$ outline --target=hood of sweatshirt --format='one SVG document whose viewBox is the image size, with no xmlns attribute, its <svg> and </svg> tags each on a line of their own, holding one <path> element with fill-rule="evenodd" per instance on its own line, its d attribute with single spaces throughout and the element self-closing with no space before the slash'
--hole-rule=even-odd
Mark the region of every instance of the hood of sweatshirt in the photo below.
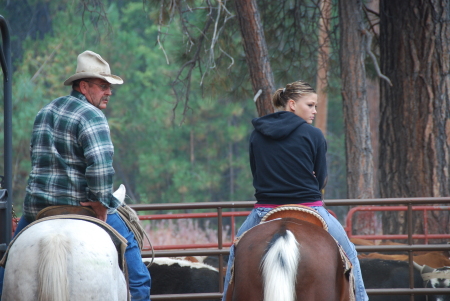
<svg viewBox="0 0 450 301">
<path fill-rule="evenodd" d="M 305 120 L 299 117 L 293 113 L 285 111 L 281 111 L 258 118 L 253 119 L 252 123 L 256 131 L 257 131 L 263 135 L 271 138 L 275 140 L 280 140 L 285 138 L 289 136 L 293 131 L 306 122 Z"/>
</svg>

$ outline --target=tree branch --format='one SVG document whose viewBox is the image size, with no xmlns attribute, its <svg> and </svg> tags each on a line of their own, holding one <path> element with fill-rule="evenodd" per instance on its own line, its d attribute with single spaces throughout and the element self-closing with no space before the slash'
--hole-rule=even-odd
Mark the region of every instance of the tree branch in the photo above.
<svg viewBox="0 0 450 301">
<path fill-rule="evenodd" d="M 175 110 L 181 100 L 178 96 L 178 94 L 176 91 L 176 86 L 181 82 L 185 87 L 184 98 L 184 102 L 185 106 L 183 112 L 183 116 L 182 120 L 180 124 L 184 123 L 185 117 L 186 112 L 190 109 L 189 105 L 189 97 L 191 81 L 192 73 L 196 65 L 200 60 L 200 54 L 206 35 L 206 33 L 212 23 L 212 19 L 209 17 L 204 27 L 196 45 L 196 51 L 194 55 L 191 60 L 185 63 L 180 69 L 177 75 L 171 85 L 174 92 L 176 96 L 176 102 L 173 108 L 173 115 L 172 122 L 174 122 L 176 114 Z M 181 76 L 186 67 L 188 68 L 187 75 L 181 80 Z"/>
<path fill-rule="evenodd" d="M 104 6 L 102 0 L 80 0 L 80 3 L 82 7 L 82 23 L 84 28 L 86 28 L 85 21 L 85 14 L 88 13 L 90 14 L 92 23 L 94 27 L 97 31 L 98 33 L 98 23 L 101 21 L 106 24 L 108 34 L 112 31 L 111 26 L 107 17 L 107 14 Z"/>
<path fill-rule="evenodd" d="M 391 87 L 393 86 L 393 85 L 390 79 L 386 76 L 381 73 L 377 60 L 374 54 L 371 50 L 372 40 L 372 34 L 367 30 L 363 30 L 362 33 L 367 37 L 366 44 L 366 50 L 369 55 L 372 59 L 374 66 L 378 76 L 388 82 Z"/>
</svg>

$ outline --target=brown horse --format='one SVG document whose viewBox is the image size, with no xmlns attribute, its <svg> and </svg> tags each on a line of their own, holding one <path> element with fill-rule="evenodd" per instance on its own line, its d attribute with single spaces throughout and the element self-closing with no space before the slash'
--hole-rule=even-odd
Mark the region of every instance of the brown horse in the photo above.
<svg viewBox="0 0 450 301">
<path fill-rule="evenodd" d="M 227 301 L 250 301 L 255 300 L 273 301 L 277 300 L 288 301 L 301 300 L 316 301 L 348 301 L 351 295 L 348 276 L 345 272 L 339 249 L 335 241 L 328 232 L 321 227 L 305 221 L 291 218 L 281 218 L 262 223 L 246 232 L 235 246 L 235 258 L 233 275 L 227 291 Z"/>
</svg>

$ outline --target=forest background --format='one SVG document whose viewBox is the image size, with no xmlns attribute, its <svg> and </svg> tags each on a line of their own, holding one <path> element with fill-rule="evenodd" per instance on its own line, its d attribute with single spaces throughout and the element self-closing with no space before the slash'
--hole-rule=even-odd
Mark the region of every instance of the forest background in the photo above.
<svg viewBox="0 0 450 301">
<path fill-rule="evenodd" d="M 29 144 L 34 117 L 41 108 L 55 98 L 69 94 L 70 88 L 62 84 L 65 79 L 75 72 L 77 55 L 87 49 L 100 53 L 110 64 L 112 72 L 122 77 L 125 83 L 114 87 L 112 99 L 105 112 L 110 126 L 114 147 L 115 188 L 122 182 L 134 203 L 196 202 L 253 200 L 254 192 L 248 158 L 248 139 L 252 130 L 251 119 L 258 117 L 241 49 L 231 69 L 219 70 L 205 77 L 207 82 L 200 86 L 201 75 L 197 70 L 193 77 L 188 111 L 183 115 L 184 105 L 174 108 L 176 101 L 171 85 L 178 71 L 187 47 L 180 31 L 172 24 L 170 38 L 166 38 L 164 47 L 169 63 L 157 42 L 158 32 L 158 10 L 153 11 L 138 1 L 108 1 L 104 8 L 110 24 L 98 19 L 98 15 L 86 13 L 77 1 L 3 1 L 5 18 L 9 21 L 12 31 L 14 76 L 13 81 L 14 207 L 20 212 L 28 175 L 30 171 Z M 328 134 L 330 173 L 327 189 L 327 198 L 345 198 L 345 156 L 343 144 L 343 125 L 339 83 L 336 78 L 330 88 L 330 130 Z M 315 61 L 294 62 L 295 66 L 288 66 L 292 62 L 287 58 L 279 63 L 283 65 L 277 86 L 283 87 L 288 83 L 302 78 L 315 86 Z M 233 37 L 234 48 L 241 44 L 238 31 Z M 304 68 L 302 64 L 313 67 Z"/>
<path fill-rule="evenodd" d="M 61 83 L 75 71 L 77 55 L 87 49 L 100 53 L 110 64 L 113 73 L 122 77 L 126 84 L 116 87 L 106 113 L 115 147 L 114 166 L 116 171 L 115 186 L 125 184 L 131 202 L 144 203 L 231 201 L 253 200 L 253 186 L 248 161 L 248 138 L 252 130 L 251 119 L 269 112 L 266 102 L 271 91 L 297 79 L 306 80 L 318 89 L 321 49 L 326 43 L 327 86 L 318 93 L 326 93 L 328 104 L 319 103 L 319 112 L 325 112 L 329 175 L 324 199 L 345 198 L 447 196 L 450 188 L 448 171 L 450 126 L 449 117 L 449 19 L 450 4 L 447 0 L 361 1 L 354 0 L 324 1 L 305 0 L 185 1 L 64 0 L 60 1 L 28 0 L 1 0 L 1 13 L 9 22 L 12 36 L 13 80 L 13 142 L 14 146 L 13 185 L 14 207 L 20 213 L 30 166 L 28 147 L 34 118 L 38 110 L 53 99 L 71 92 Z M 250 50 L 260 50 L 270 71 L 262 74 L 268 84 L 257 94 L 254 65 L 259 56 L 250 56 Z M 404 217 L 386 214 L 385 233 L 404 233 Z M 320 21 L 325 15 L 321 5 L 326 2 L 333 4 L 326 14 L 327 25 L 325 41 L 320 38 Z M 253 21 L 260 29 L 260 44 L 249 44 Z M 448 213 L 437 217 L 442 232 L 448 229 Z M 254 18 L 244 17 L 247 10 Z M 417 222 L 416 229 L 423 227 Z"/>
</svg>

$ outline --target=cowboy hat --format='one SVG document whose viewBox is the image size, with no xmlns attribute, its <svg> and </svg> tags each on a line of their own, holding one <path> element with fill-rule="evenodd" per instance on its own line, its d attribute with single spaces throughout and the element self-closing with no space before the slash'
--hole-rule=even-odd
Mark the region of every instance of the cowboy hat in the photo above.
<svg viewBox="0 0 450 301">
<path fill-rule="evenodd" d="M 108 63 L 98 54 L 88 50 L 79 55 L 77 59 L 77 64 L 76 73 L 67 79 L 64 83 L 64 85 L 71 85 L 73 81 L 80 79 L 87 78 L 99 78 L 104 80 L 112 84 L 122 84 L 123 80 L 119 77 L 115 75 L 111 74 L 110 68 Z"/>
</svg>

